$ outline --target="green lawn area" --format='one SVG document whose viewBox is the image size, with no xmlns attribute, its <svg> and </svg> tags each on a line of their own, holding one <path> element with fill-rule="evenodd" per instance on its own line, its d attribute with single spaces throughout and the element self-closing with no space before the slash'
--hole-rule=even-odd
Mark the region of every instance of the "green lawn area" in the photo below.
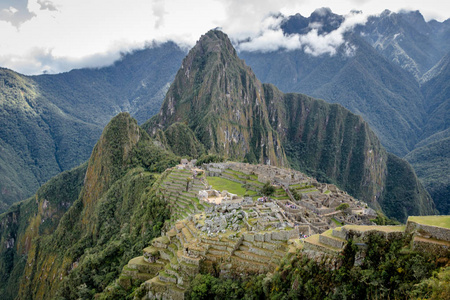
<svg viewBox="0 0 450 300">
<path fill-rule="evenodd" d="M 391 226 L 387 225 L 385 226 L 381 226 L 375 225 L 371 226 L 363 225 L 345 225 L 346 228 L 351 230 L 352 229 L 358 231 L 364 232 L 365 231 L 376 230 L 386 232 L 400 232 L 404 231 L 406 226 L 402 225 L 398 226 L 399 225 Z"/>
<path fill-rule="evenodd" d="M 338 226 L 343 226 L 343 224 L 336 219 L 335 218 L 331 218 L 332 221 Z"/>
<path fill-rule="evenodd" d="M 242 196 L 247 193 L 250 197 L 251 196 L 255 195 L 257 193 L 255 191 L 247 190 L 241 186 L 243 185 L 225 178 L 217 177 L 207 177 L 207 180 L 210 185 L 215 189 L 219 191 L 227 190 L 228 192 Z"/>
<path fill-rule="evenodd" d="M 450 228 L 450 216 L 410 216 L 407 220 L 421 224 L 435 226 L 446 228 Z"/>
</svg>

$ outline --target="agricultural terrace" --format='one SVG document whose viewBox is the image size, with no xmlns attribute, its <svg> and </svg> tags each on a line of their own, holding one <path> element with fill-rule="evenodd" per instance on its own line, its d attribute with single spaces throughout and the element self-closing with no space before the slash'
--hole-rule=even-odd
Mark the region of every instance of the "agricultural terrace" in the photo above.
<svg viewBox="0 0 450 300">
<path fill-rule="evenodd" d="M 408 220 L 416 223 L 425 225 L 441 227 L 450 229 L 450 216 L 409 216 Z"/>
</svg>

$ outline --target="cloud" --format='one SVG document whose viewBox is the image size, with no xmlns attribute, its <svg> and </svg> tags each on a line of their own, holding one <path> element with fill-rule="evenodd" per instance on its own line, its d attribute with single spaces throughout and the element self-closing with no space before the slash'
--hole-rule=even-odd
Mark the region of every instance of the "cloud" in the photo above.
<svg viewBox="0 0 450 300">
<path fill-rule="evenodd" d="M 367 16 L 358 11 L 353 11 L 346 16 L 344 21 L 339 28 L 328 33 L 319 34 L 319 29 L 325 25 L 317 22 L 309 24 L 310 31 L 304 35 L 297 34 L 285 35 L 280 27 L 283 17 L 281 16 L 276 17 L 272 16 L 268 17 L 264 23 L 265 27 L 261 30 L 257 36 L 237 43 L 238 50 L 243 51 L 258 51 L 265 52 L 276 51 L 280 49 L 293 50 L 300 49 L 313 56 L 318 56 L 326 54 L 331 55 L 335 55 L 339 47 L 344 45 L 344 53 L 347 55 L 354 55 L 356 48 L 345 41 L 344 34 L 354 29 L 357 24 L 364 24 L 367 20 Z M 327 13 L 329 9 L 323 9 L 319 12 Z"/>
<path fill-rule="evenodd" d="M 226 21 L 222 25 L 223 30 L 236 39 L 243 39 L 249 37 L 253 37 L 259 33 L 264 23 L 270 15 L 279 14 L 282 7 L 287 7 L 292 8 L 296 6 L 295 1 L 287 0 L 279 0 L 275 1 L 271 0 L 248 0 L 244 1 L 240 0 L 223 0 L 222 3 L 224 4 L 225 8 Z"/>
<path fill-rule="evenodd" d="M 0 65 L 15 70 L 19 70 L 23 73 L 31 75 L 35 74 L 50 73 L 50 74 L 59 73 L 73 69 L 82 68 L 88 66 L 92 68 L 107 66 L 112 64 L 112 63 L 120 58 L 120 52 L 109 52 L 93 54 L 82 58 L 59 57 L 54 55 L 52 49 L 34 48 L 24 55 L 17 56 L 15 55 L 6 55 L 0 56 Z"/>
<path fill-rule="evenodd" d="M 305 0 L 294 1 L 290 0 L 170 0 L 127 0 L 0 0 L 0 66 L 7 67 L 26 74 L 36 74 L 47 68 L 52 72 L 70 70 L 63 68 L 99 66 L 92 59 L 97 56 L 103 64 L 112 58 L 120 56 L 116 44 L 138 47 L 144 45 L 145 41 L 154 40 L 161 42 L 171 40 L 184 46 L 193 46 L 202 34 L 213 28 L 220 27 L 232 40 L 235 45 L 249 51 L 274 51 L 278 49 L 303 49 L 314 55 L 333 53 L 339 45 L 344 45 L 349 53 L 353 53 L 342 38 L 345 27 L 341 27 L 335 32 L 324 35 L 320 23 L 310 24 L 310 32 L 304 36 L 295 35 L 285 36 L 280 29 L 281 17 L 298 13 L 306 15 L 314 11 L 317 7 L 328 6 L 337 14 L 344 14 L 355 8 L 370 14 L 379 13 L 385 8 L 395 11 L 407 4 L 423 13 L 425 6 L 428 10 L 440 13 L 442 21 L 448 9 L 443 8 L 442 0 L 429 0 L 423 4 L 405 0 L 401 3 L 385 0 L 323 0 L 319 1 Z M 31 65 L 26 64 L 27 59 Z"/>
<path fill-rule="evenodd" d="M 37 2 L 40 6 L 40 10 L 58 11 L 58 10 L 54 4 L 51 1 L 47 0 L 38 0 Z"/>
<path fill-rule="evenodd" d="M 284 17 L 280 15 L 276 16 L 270 16 L 265 19 L 262 25 L 262 29 L 255 37 L 251 38 L 247 38 L 241 43 L 238 39 L 236 42 L 236 46 L 239 51 L 258 51 L 267 52 L 276 51 L 280 49 L 294 50 L 301 48 L 301 44 L 298 35 L 284 35 L 282 30 L 280 27 L 282 21 Z"/>
<path fill-rule="evenodd" d="M 168 13 L 165 10 L 165 1 L 163 0 L 155 0 L 152 5 L 153 14 L 156 18 L 155 23 L 155 29 L 157 29 L 161 27 L 164 23 L 164 15 Z"/>
<path fill-rule="evenodd" d="M 36 14 L 32 12 L 28 9 L 28 0 L 16 0 L 12 1 L 0 1 L 0 20 L 5 21 L 9 23 L 15 27 L 19 29 L 20 25 L 36 16 Z"/>
</svg>

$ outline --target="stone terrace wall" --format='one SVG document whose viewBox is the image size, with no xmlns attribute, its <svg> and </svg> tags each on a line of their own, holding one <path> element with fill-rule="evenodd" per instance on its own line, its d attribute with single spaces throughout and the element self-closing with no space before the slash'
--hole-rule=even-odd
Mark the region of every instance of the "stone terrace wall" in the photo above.
<svg viewBox="0 0 450 300">
<path fill-rule="evenodd" d="M 426 236 L 432 238 L 445 241 L 450 241 L 450 229 L 434 226 L 421 224 L 408 220 L 407 223 L 406 231 L 407 233 L 416 232 L 420 235 L 422 236 Z"/>
</svg>

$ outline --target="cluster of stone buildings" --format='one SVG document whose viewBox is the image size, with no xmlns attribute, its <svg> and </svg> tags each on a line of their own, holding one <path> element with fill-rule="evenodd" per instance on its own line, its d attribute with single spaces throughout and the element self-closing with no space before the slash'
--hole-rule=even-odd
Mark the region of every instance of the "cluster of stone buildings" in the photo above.
<svg viewBox="0 0 450 300">
<path fill-rule="evenodd" d="M 261 213 L 254 217 L 262 224 L 279 221 L 294 227 L 302 227 L 301 232 L 320 233 L 334 227 L 339 224 L 352 224 L 356 225 L 365 224 L 371 224 L 370 219 L 376 218 L 376 212 L 370 208 L 364 203 L 355 199 L 332 184 L 324 184 L 298 171 L 266 165 L 255 165 L 234 162 L 210 163 L 202 166 L 208 176 L 219 176 L 245 185 L 258 192 L 266 182 L 270 182 L 274 187 L 280 191 L 280 197 L 269 197 L 269 201 L 265 203 L 266 208 L 254 210 Z M 210 194 L 219 192 L 213 191 L 201 191 L 199 197 L 202 201 L 211 202 Z M 336 210 L 342 203 L 347 203 L 349 207 L 344 210 Z M 233 203 L 238 203 L 244 200 L 236 195 L 236 199 L 240 199 Z M 306 226 L 310 229 L 305 230 Z"/>
</svg>

